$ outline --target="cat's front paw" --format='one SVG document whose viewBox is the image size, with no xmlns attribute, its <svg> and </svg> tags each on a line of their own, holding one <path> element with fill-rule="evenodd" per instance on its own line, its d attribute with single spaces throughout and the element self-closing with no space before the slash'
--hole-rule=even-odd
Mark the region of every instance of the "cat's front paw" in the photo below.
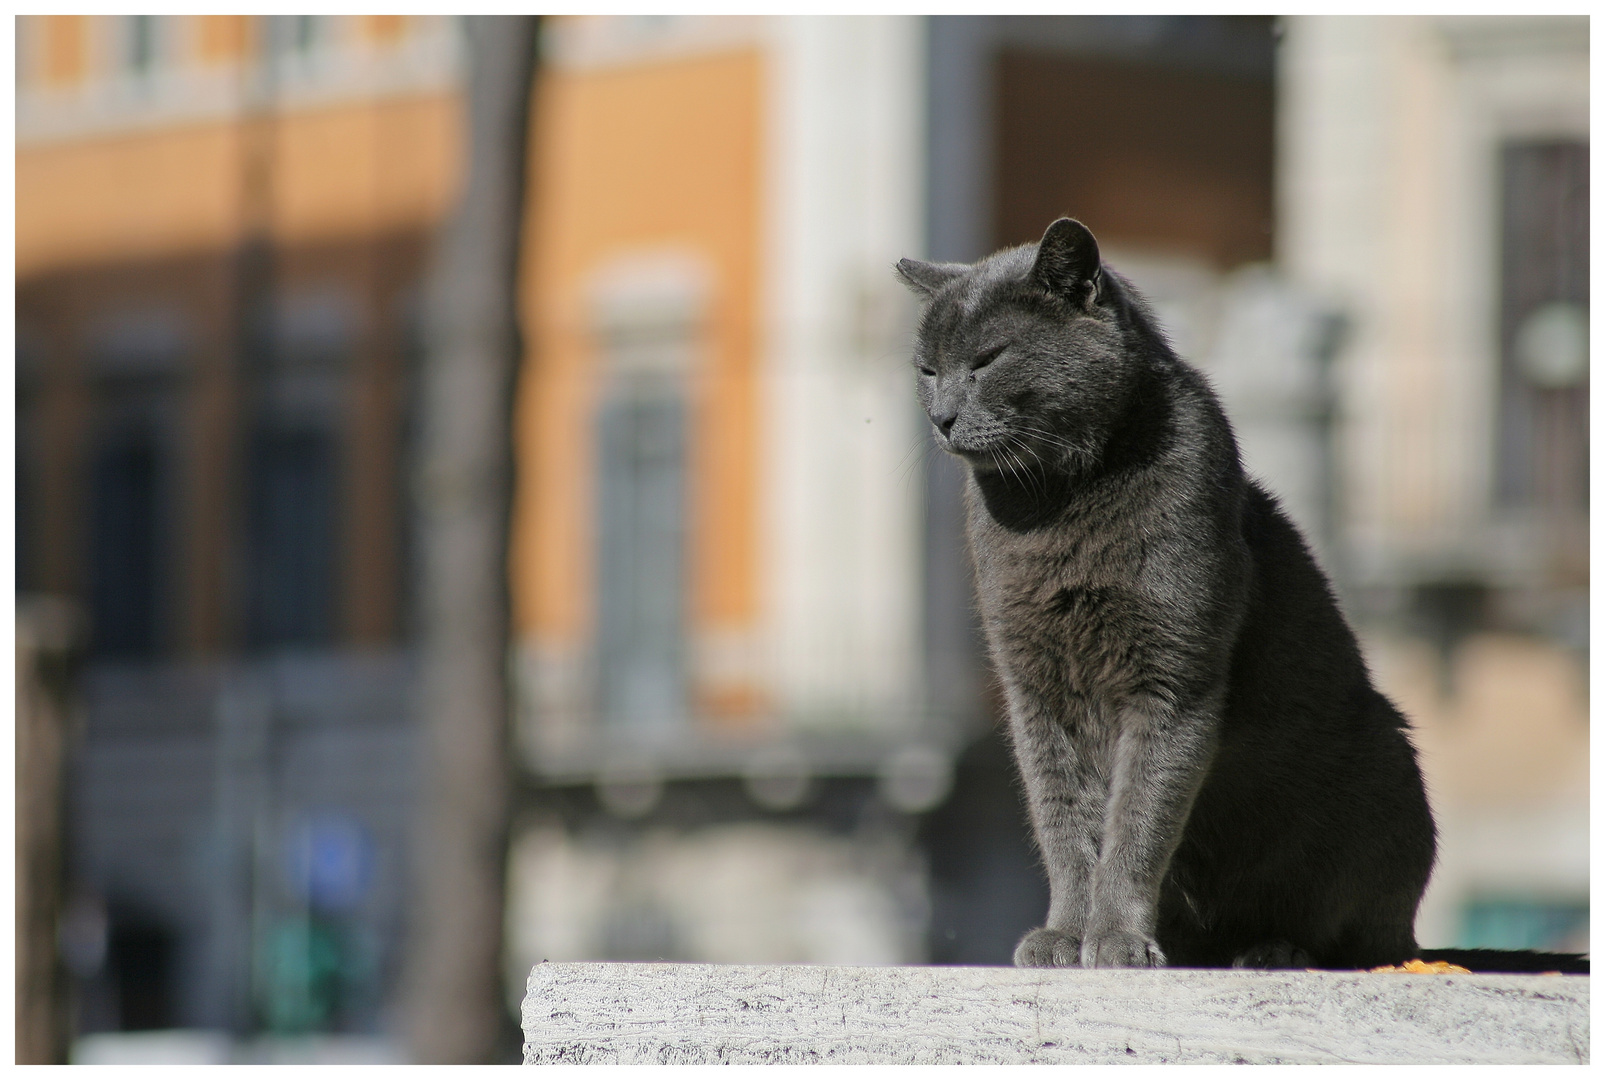
<svg viewBox="0 0 1605 1080">
<path fill-rule="evenodd" d="M 1014 964 L 1019 967 L 1071 967 L 1079 965 L 1082 945 L 1080 939 L 1065 933 L 1044 927 L 1031 930 L 1020 940 L 1014 953 Z"/>
<path fill-rule="evenodd" d="M 1088 936 L 1083 942 L 1080 961 L 1082 966 L 1092 968 L 1123 967 L 1163 967 L 1166 962 L 1163 952 L 1152 938 L 1125 931 L 1108 931 Z"/>
</svg>

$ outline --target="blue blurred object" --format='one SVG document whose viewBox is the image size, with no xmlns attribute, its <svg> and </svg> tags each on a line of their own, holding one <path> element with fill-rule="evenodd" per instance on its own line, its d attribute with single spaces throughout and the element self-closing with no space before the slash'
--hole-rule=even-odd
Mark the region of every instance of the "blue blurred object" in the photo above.
<svg viewBox="0 0 1605 1080">
<path fill-rule="evenodd" d="M 357 908 L 367 895 L 373 880 L 374 844 L 369 831 L 356 819 L 348 815 L 330 813 L 309 818 L 290 838 L 288 877 L 293 894 L 313 908 L 329 911 L 348 911 Z"/>
</svg>

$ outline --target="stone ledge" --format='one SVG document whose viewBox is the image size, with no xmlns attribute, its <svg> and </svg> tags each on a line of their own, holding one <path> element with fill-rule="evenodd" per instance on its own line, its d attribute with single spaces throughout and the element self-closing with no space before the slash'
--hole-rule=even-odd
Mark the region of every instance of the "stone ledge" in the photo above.
<svg viewBox="0 0 1605 1080">
<path fill-rule="evenodd" d="M 942 967 L 735 966 L 691 964 L 543 963 L 533 968 L 522 1008 L 525 1063 L 836 1063 L 849 1064 L 1070 1063 L 1587 1063 L 1589 1059 L 1589 979 L 1585 976 L 1457 975 L 1215 971 L 1172 969 L 1134 971 Z"/>
</svg>

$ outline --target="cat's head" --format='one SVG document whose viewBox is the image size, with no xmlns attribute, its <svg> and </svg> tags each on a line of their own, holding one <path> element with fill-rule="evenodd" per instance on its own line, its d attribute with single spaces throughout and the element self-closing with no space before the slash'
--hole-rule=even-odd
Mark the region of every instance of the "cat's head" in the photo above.
<svg viewBox="0 0 1605 1080">
<path fill-rule="evenodd" d="M 1065 217 L 1050 225 L 1039 243 L 1006 250 L 972 264 L 932 263 L 903 258 L 897 265 L 898 275 L 927 302 L 913 350 L 920 400 L 943 448 L 965 459 L 973 468 L 1011 470 L 1038 463 L 1073 469 L 1097 454 L 1122 403 L 1135 365 L 1133 321 L 1141 319 L 1128 285 L 1102 265 L 1096 240 L 1082 223 Z"/>
</svg>

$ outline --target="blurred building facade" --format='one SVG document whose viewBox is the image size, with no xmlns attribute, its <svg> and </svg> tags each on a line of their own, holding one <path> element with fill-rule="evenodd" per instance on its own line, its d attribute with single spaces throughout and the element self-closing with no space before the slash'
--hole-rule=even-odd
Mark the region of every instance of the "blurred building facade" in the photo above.
<svg viewBox="0 0 1605 1080">
<path fill-rule="evenodd" d="M 1443 834 L 1443 857 L 1419 926 L 1424 945 L 1577 945 L 1587 929 L 1587 20 L 1543 18 L 883 17 L 628 16 L 551 19 L 536 92 L 522 288 L 527 355 L 517 400 L 511 584 L 520 805 L 509 858 L 508 993 L 540 959 L 1001 963 L 1047 905 L 971 612 L 958 468 L 931 450 L 905 368 L 914 309 L 891 275 L 899 256 L 971 260 L 1074 214 L 1151 297 L 1180 352 L 1206 369 L 1226 400 L 1250 467 L 1280 494 L 1333 574 L 1380 681 L 1414 720 Z M 407 709 L 405 462 L 417 281 L 459 168 L 457 41 L 450 20 L 391 17 L 35 17 L 18 20 L 18 589 L 73 598 L 90 618 L 83 727 L 70 772 L 68 966 L 79 974 L 80 1028 L 382 1029 L 397 947 L 412 763 Z"/>
<path fill-rule="evenodd" d="M 1365 630 L 1377 676 L 1414 721 L 1441 833 L 1441 859 L 1419 921 L 1424 944 L 1588 948 L 1588 323 L 1589 251 L 1588 20 L 1584 17 L 1288 19 L 1280 67 L 1278 262 L 1289 277 L 1344 313 L 1352 329 L 1334 377 L 1342 585 Z"/>
<path fill-rule="evenodd" d="M 561 18 L 548 29 L 536 98 L 526 293 L 530 353 L 518 406 L 519 462 L 512 563 L 520 749 L 532 777 L 525 821 L 516 826 L 509 908 L 509 986 L 519 987 L 531 961 L 566 958 L 901 962 L 923 959 L 926 898 L 913 814 L 942 799 L 967 717 L 945 714 L 925 695 L 919 630 L 920 430 L 903 377 L 909 308 L 888 271 L 894 253 L 921 247 L 921 24 L 917 19 Z"/>
<path fill-rule="evenodd" d="M 403 493 L 407 371 L 416 336 L 416 296 L 428 240 L 456 182 L 458 53 L 450 20 L 401 17 L 21 16 L 18 28 L 17 202 L 18 590 L 74 600 L 88 628 L 77 692 L 83 715 L 68 779 L 68 890 L 62 945 L 76 980 L 76 1031 L 204 1027 L 238 1034 L 332 1031 L 371 1036 L 384 1029 L 400 941 L 413 766 L 406 688 Z"/>
</svg>

